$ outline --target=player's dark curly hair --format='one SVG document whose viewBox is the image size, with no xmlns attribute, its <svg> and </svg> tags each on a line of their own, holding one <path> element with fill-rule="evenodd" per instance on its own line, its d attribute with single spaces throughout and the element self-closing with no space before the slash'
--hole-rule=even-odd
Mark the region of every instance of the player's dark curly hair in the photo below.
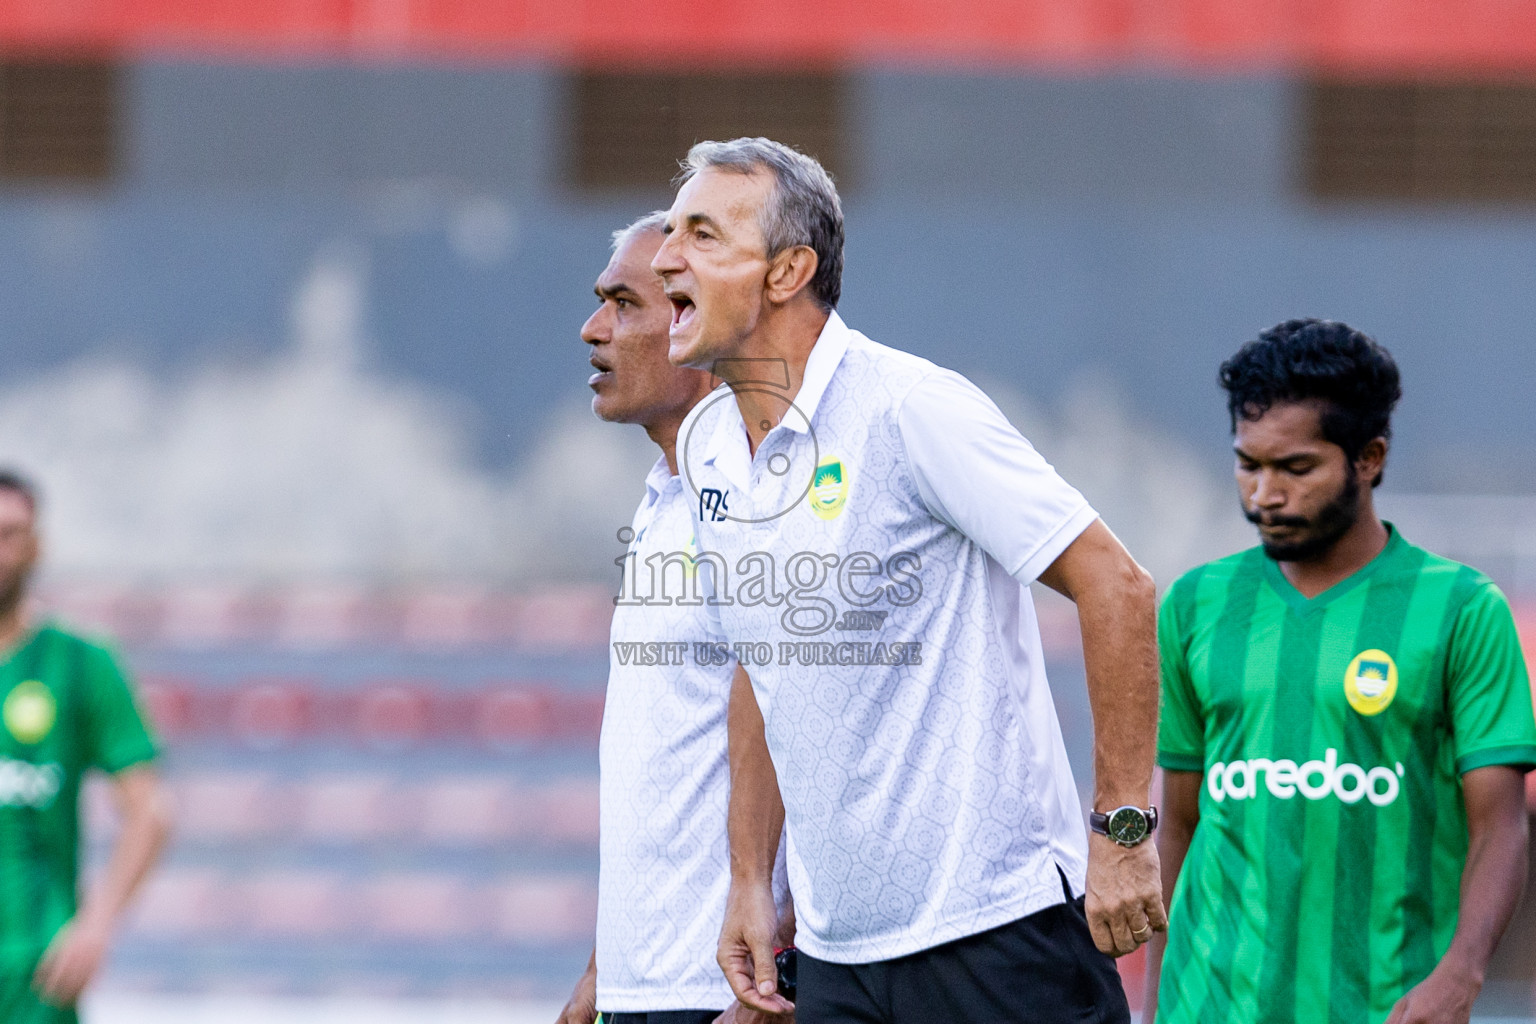
<svg viewBox="0 0 1536 1024">
<path fill-rule="evenodd" d="M 1398 368 L 1389 351 L 1367 335 L 1341 322 L 1304 318 L 1288 320 L 1262 333 L 1220 366 L 1219 381 L 1227 393 L 1230 423 L 1235 433 L 1238 419 L 1257 420 L 1275 403 L 1317 400 L 1325 404 L 1320 424 L 1325 439 L 1341 448 L 1352 463 L 1373 438 L 1391 439 L 1391 414 L 1402 393 Z M 1379 474 L 1371 486 L 1381 483 Z"/>
</svg>

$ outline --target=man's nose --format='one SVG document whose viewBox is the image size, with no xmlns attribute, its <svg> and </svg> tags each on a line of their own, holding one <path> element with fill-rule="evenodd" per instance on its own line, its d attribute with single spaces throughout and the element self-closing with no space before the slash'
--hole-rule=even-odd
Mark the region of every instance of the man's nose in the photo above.
<svg viewBox="0 0 1536 1024">
<path fill-rule="evenodd" d="M 1278 508 L 1284 506 L 1286 499 L 1286 494 L 1276 478 L 1276 474 L 1262 470 L 1256 474 L 1255 488 L 1251 500 L 1256 507 L 1269 508 Z"/>
<path fill-rule="evenodd" d="M 674 233 L 666 236 L 651 263 L 651 268 L 656 275 L 664 276 L 670 273 L 674 273 L 683 269 L 683 264 L 678 251 L 679 247 L 676 243 L 678 236 Z"/>
<path fill-rule="evenodd" d="M 588 318 L 581 330 L 581 337 L 583 341 L 593 345 L 607 342 L 611 337 L 605 303 Z"/>
</svg>

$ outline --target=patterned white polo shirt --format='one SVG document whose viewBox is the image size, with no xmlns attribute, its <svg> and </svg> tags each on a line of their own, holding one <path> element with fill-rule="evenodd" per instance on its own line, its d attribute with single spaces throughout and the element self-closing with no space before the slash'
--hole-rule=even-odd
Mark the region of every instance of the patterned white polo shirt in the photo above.
<svg viewBox="0 0 1536 1024">
<path fill-rule="evenodd" d="M 958 374 L 863 338 L 832 314 L 809 357 L 802 386 L 753 457 L 734 395 L 723 386 L 697 406 L 679 433 L 679 470 L 694 513 L 712 595 L 706 606 L 752 676 L 787 812 L 790 881 L 798 919 L 797 943 L 813 957 L 860 964 L 901 956 L 997 926 L 1064 900 L 1058 865 L 1078 893 L 1084 888 L 1087 836 L 1047 681 L 1034 609 L 1027 587 L 1098 517 L 1082 496 L 1060 478 L 981 391 Z M 751 388 L 784 397 L 783 370 L 767 363 L 753 369 Z"/>
</svg>

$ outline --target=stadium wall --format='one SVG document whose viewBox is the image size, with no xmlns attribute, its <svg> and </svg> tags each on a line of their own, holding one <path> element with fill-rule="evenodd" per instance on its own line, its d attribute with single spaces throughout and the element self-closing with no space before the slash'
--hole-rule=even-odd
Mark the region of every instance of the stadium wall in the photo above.
<svg viewBox="0 0 1536 1024">
<path fill-rule="evenodd" d="M 1522 492 L 1536 487 L 1536 414 L 1525 393 L 1536 366 L 1529 325 L 1536 320 L 1536 209 L 1529 205 L 1349 203 L 1309 199 L 1301 185 L 1300 85 L 1282 77 L 929 73 L 876 68 L 850 72 L 846 121 L 850 234 L 844 313 L 872 337 L 939 359 L 1051 409 L 1072 381 L 1102 381 L 1135 419 L 1172 434 L 1217 470 L 1224 461 L 1225 424 L 1212 379 L 1217 361 L 1260 328 L 1297 313 L 1340 317 L 1374 333 L 1400 356 L 1407 382 L 1390 482 L 1399 489 Z M 268 351 L 282 343 L 289 296 L 315 254 L 342 243 L 365 254 L 372 286 L 364 315 L 376 365 L 467 399 L 477 420 L 478 454 L 495 465 L 525 457 L 552 397 L 583 394 L 576 334 L 611 226 L 666 200 L 666 188 L 582 192 L 569 187 L 570 76 L 555 68 L 145 63 L 127 69 L 121 174 L 98 189 L 13 187 L 0 194 L 0 238 L 13 256 L 0 280 L 0 351 L 15 379 L 94 354 L 127 352 L 161 372 Z"/>
</svg>

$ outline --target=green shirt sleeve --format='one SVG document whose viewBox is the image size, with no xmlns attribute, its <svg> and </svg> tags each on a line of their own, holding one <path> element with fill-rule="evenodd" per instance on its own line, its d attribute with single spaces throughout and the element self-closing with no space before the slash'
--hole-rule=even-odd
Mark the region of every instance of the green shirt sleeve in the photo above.
<svg viewBox="0 0 1536 1024">
<path fill-rule="evenodd" d="M 83 658 L 84 684 L 87 718 L 85 755 L 87 763 L 111 774 L 156 757 L 157 750 L 139 707 L 131 685 L 112 652 L 102 647 L 87 645 Z"/>
<path fill-rule="evenodd" d="M 1452 631 L 1448 663 L 1448 690 L 1452 734 L 1458 775 L 1488 765 L 1512 765 L 1528 770 L 1536 766 L 1536 719 L 1533 714 L 1530 680 L 1513 617 L 1504 596 L 1495 585 L 1485 583 L 1462 608 Z"/>
<path fill-rule="evenodd" d="M 1205 727 L 1201 706 L 1190 675 L 1185 641 L 1179 615 L 1184 586 L 1181 581 L 1169 590 L 1160 609 L 1158 627 L 1161 674 L 1161 696 L 1157 762 L 1164 769 L 1179 771 L 1203 771 L 1205 766 Z"/>
</svg>

